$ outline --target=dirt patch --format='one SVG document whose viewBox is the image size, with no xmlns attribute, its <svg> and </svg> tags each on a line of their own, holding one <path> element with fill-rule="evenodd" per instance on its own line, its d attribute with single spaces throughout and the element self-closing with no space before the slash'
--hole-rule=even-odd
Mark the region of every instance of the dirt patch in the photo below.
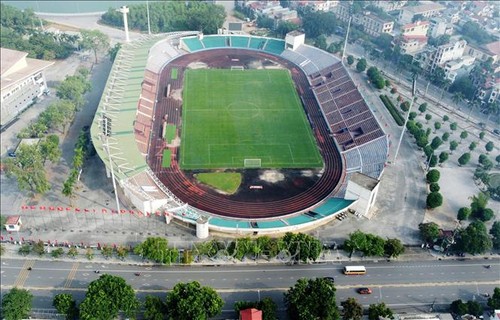
<svg viewBox="0 0 500 320">
<path fill-rule="evenodd" d="M 175 100 L 182 102 L 182 89 L 173 89 L 175 90 L 171 90 L 170 94 L 170 98 L 171 97 Z"/>
<path fill-rule="evenodd" d="M 187 67 L 189 69 L 207 69 L 208 67 L 208 65 L 206 63 L 198 61 L 188 64 Z"/>
<path fill-rule="evenodd" d="M 269 183 L 276 183 L 284 180 L 285 178 L 284 174 L 278 171 L 274 170 L 267 170 L 263 172 L 262 173 L 259 177 L 262 180 Z"/>
</svg>

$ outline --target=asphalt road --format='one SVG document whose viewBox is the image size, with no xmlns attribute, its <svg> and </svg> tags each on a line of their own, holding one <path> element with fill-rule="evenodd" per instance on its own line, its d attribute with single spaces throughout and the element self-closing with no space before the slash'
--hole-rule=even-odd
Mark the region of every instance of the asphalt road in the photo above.
<svg viewBox="0 0 500 320">
<path fill-rule="evenodd" d="M 395 262 L 366 262 L 367 274 L 362 276 L 347 276 L 342 274 L 343 264 L 333 264 L 278 266 L 273 265 L 241 266 L 222 265 L 217 267 L 147 267 L 124 264 L 100 264 L 89 262 L 40 261 L 13 259 L 2 259 L 1 275 L 2 279 L 2 295 L 14 286 L 27 288 L 35 295 L 33 307 L 38 308 L 51 308 L 53 296 L 58 293 L 65 292 L 72 293 L 78 302 L 82 300 L 89 283 L 105 273 L 122 277 L 135 288 L 140 298 L 148 294 L 163 296 L 178 282 L 198 281 L 202 284 L 216 289 L 226 301 L 225 310 L 230 311 L 235 301 L 244 300 L 255 300 L 266 297 L 272 297 L 283 310 L 282 294 L 300 278 L 308 278 L 334 276 L 337 290 L 337 302 L 342 301 L 349 297 L 356 297 L 362 304 L 367 306 L 372 303 L 383 302 L 395 308 L 425 309 L 432 305 L 446 305 L 455 299 L 486 301 L 482 294 L 486 292 L 492 293 L 494 288 L 500 286 L 500 260 L 435 261 Z M 359 295 L 356 290 L 360 287 L 370 287 L 374 292 L 369 295 Z M 141 276 L 135 276 L 134 272 L 140 272 Z M 96 274 L 93 270 L 100 270 L 100 274 Z M 28 271 L 27 267 L 32 267 L 32 271 Z M 491 268 L 484 268 L 487 263 Z"/>
</svg>

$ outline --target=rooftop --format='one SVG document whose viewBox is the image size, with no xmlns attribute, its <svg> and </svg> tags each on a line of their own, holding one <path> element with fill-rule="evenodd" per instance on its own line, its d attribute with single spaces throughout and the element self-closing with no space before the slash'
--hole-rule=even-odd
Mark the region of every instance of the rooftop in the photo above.
<svg viewBox="0 0 500 320">
<path fill-rule="evenodd" d="M 20 220 L 20 216 L 18 215 L 12 215 L 14 216 L 9 216 L 6 220 L 5 224 L 10 225 L 14 225 L 18 224 L 19 220 Z"/>
<path fill-rule="evenodd" d="M 364 174 L 359 172 L 354 172 L 356 173 L 353 173 L 350 180 L 355 183 L 371 191 L 372 190 L 378 185 L 379 181 L 379 180 L 376 179 Z"/>
<path fill-rule="evenodd" d="M 430 3 L 426 4 L 418 6 L 411 6 L 403 8 L 403 9 L 414 13 L 415 14 L 419 14 L 424 13 L 429 11 L 438 10 L 443 10 L 446 8 L 445 7 L 437 3 Z"/>
<path fill-rule="evenodd" d="M 492 53 L 496 55 L 500 55 L 500 41 L 496 41 L 496 42 L 489 43 L 485 45 L 486 49 L 487 49 Z"/>
</svg>

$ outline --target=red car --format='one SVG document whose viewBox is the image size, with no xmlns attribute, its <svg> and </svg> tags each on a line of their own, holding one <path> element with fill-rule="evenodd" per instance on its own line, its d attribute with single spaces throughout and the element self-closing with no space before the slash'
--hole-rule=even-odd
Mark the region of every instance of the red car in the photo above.
<svg viewBox="0 0 500 320">
<path fill-rule="evenodd" d="M 359 294 L 371 294 L 372 292 L 373 291 L 369 288 L 359 288 L 358 291 Z"/>
</svg>

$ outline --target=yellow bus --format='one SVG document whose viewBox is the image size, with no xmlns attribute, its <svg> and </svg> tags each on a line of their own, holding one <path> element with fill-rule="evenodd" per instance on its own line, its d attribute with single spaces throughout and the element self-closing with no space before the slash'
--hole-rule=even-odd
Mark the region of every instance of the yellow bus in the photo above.
<svg viewBox="0 0 500 320">
<path fill-rule="evenodd" d="M 366 274 L 366 268 L 363 266 L 345 266 L 343 272 L 346 275 L 361 275 Z"/>
</svg>

